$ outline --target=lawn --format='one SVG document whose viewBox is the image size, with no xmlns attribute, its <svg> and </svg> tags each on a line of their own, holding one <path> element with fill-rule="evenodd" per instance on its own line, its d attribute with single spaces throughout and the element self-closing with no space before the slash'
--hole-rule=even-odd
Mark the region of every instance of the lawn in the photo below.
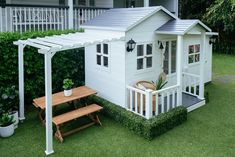
<svg viewBox="0 0 235 157">
<path fill-rule="evenodd" d="M 54 140 L 54 147 L 55 153 L 51 156 L 60 157 L 70 156 L 89 157 L 99 156 L 104 157 L 126 156 L 129 157 L 133 156 L 138 157 L 151 157 L 155 156 L 168 157 L 182 157 L 187 156 L 194 157 L 220 157 L 224 156 L 228 157 L 235 156 L 235 57 L 233 56 L 220 55 L 216 54 L 213 58 L 213 80 L 211 84 L 207 85 L 206 89 L 209 93 L 210 101 L 207 105 L 193 112 L 189 113 L 188 120 L 186 123 L 149 142 L 142 138 L 135 135 L 117 123 L 102 116 L 103 127 L 95 126 L 84 130 L 65 138 L 65 142 L 61 144 L 56 140 Z M 40 157 L 45 156 L 44 152 L 45 148 L 45 128 L 40 124 L 36 111 L 33 107 L 27 114 L 26 119 L 23 124 L 21 124 L 12 137 L 7 139 L 0 139 L 0 156 L 3 157 L 22 157 Z"/>
</svg>

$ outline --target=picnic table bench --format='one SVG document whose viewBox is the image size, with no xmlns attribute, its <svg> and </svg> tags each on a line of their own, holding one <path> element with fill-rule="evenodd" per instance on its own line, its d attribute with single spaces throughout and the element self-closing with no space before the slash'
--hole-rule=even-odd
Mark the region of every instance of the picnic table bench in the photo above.
<svg viewBox="0 0 235 157">
<path fill-rule="evenodd" d="M 79 108 L 53 117 L 52 121 L 56 128 L 55 136 L 62 144 L 63 140 L 63 136 L 64 137 L 82 129 L 83 129 L 95 124 L 101 124 L 97 113 L 104 108 L 96 104 L 90 104 L 92 105 L 87 105 L 84 107 Z M 94 90 L 86 86 L 76 88 L 72 89 L 73 93 L 70 97 L 65 97 L 63 92 L 56 93 L 52 95 L 52 107 L 55 107 L 62 104 L 67 103 L 84 98 L 97 94 L 98 93 Z M 84 116 L 88 116 L 92 121 L 93 122 L 84 125 L 75 129 L 65 132 L 61 132 L 60 127 L 61 125 L 76 119 L 83 117 Z M 33 105 L 38 108 L 40 109 L 39 116 L 40 120 L 45 124 L 45 118 L 43 118 L 43 112 L 44 114 L 46 108 L 45 105 L 45 97 L 41 97 L 33 100 Z M 95 114 L 94 116 L 91 114 Z"/>
</svg>

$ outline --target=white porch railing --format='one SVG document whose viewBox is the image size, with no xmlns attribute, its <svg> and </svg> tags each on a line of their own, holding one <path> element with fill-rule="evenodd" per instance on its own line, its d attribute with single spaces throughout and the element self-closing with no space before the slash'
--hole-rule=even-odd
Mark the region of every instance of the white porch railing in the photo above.
<svg viewBox="0 0 235 157">
<path fill-rule="evenodd" d="M 3 7 L 0 6 L 0 32 L 17 32 L 36 31 L 59 30 L 69 29 L 69 23 L 68 25 L 69 15 L 69 6 L 48 6 L 16 5 L 7 5 Z M 73 13 L 74 25 L 73 29 L 79 29 L 81 24 L 88 21 L 106 11 L 106 8 L 84 8 L 74 7 Z"/>
<path fill-rule="evenodd" d="M 127 90 L 129 95 L 127 102 L 126 109 L 148 119 L 154 116 L 157 116 L 158 114 L 168 112 L 169 110 L 174 108 L 180 105 L 178 102 L 179 99 L 177 98 L 179 95 L 179 86 L 176 85 L 156 91 L 148 90 L 145 91 L 135 88 L 131 86 L 127 86 Z"/>
<path fill-rule="evenodd" d="M 182 91 L 185 93 L 198 97 L 199 96 L 199 92 L 200 76 L 198 75 L 192 74 L 183 72 L 183 82 Z"/>
</svg>

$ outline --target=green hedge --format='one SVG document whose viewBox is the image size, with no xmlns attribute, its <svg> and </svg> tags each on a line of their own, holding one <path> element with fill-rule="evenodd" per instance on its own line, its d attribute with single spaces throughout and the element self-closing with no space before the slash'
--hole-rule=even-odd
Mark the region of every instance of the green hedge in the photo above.
<svg viewBox="0 0 235 157">
<path fill-rule="evenodd" d="M 125 109 L 114 104 L 106 100 L 96 96 L 95 96 L 93 97 L 92 97 L 91 101 L 100 105 L 104 107 L 103 111 L 104 115 L 120 123 L 136 134 L 145 138 L 149 140 L 151 140 L 155 137 L 160 135 L 177 126 L 181 124 L 187 120 L 187 109 L 184 107 L 178 107 L 169 111 L 168 113 L 160 114 L 159 115 L 148 120 L 144 118 L 126 110 Z"/>
<path fill-rule="evenodd" d="M 22 39 L 41 37 L 55 35 L 72 33 L 77 31 L 71 30 L 64 31 L 58 31 L 36 32 L 30 32 L 22 34 L 18 33 L 9 33 L 11 32 L 4 33 L 0 33 L 0 87 L 10 87 L 13 85 L 18 86 L 18 47 L 12 44 L 14 43 L 12 42 Z M 73 79 L 75 86 L 84 85 L 84 49 L 78 50 L 72 50 L 68 52 L 59 52 L 53 57 L 52 62 L 52 70 L 53 88 L 53 92 L 56 92 L 62 90 L 62 82 L 65 77 Z M 24 51 L 25 53 L 24 59 L 25 59 L 24 65 L 25 67 L 25 91 L 27 104 L 31 104 L 33 98 L 44 95 L 44 59 L 42 54 L 37 53 L 37 49 L 27 46 Z"/>
</svg>

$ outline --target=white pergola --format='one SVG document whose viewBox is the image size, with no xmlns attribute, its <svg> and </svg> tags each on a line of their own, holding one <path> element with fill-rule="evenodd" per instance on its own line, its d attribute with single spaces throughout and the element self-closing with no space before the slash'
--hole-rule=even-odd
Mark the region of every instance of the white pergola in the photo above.
<svg viewBox="0 0 235 157">
<path fill-rule="evenodd" d="M 39 53 L 44 55 L 45 69 L 45 85 L 46 119 L 46 148 L 45 152 L 47 156 L 48 155 L 54 153 L 53 146 L 53 141 L 52 118 L 52 66 L 51 62 L 52 58 L 56 53 L 60 51 L 74 49 L 83 47 L 95 44 L 116 41 L 124 40 L 124 34 L 120 33 L 100 33 L 93 31 L 88 31 L 81 33 L 73 33 L 65 35 L 57 35 L 48 37 L 32 39 L 20 40 L 13 43 L 18 46 L 18 50 L 19 72 L 19 96 L 20 100 L 19 111 L 19 120 L 25 120 L 24 107 L 24 47 L 28 45 L 37 48 Z"/>
</svg>

